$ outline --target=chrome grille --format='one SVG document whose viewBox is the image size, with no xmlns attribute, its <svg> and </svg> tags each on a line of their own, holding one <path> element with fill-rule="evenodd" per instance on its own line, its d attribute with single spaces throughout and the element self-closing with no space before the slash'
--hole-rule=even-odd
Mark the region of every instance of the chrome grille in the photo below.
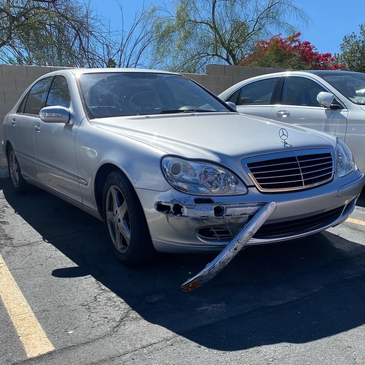
<svg viewBox="0 0 365 365">
<path fill-rule="evenodd" d="M 246 163 L 249 174 L 252 180 L 259 190 L 263 192 L 276 192 L 301 190 L 324 184 L 333 178 L 333 160 L 331 152 L 311 153 L 306 153 L 302 151 L 297 151 L 298 153 L 292 153 L 288 156 L 282 157 L 276 157 L 270 156 L 264 160 L 255 161 Z"/>
</svg>

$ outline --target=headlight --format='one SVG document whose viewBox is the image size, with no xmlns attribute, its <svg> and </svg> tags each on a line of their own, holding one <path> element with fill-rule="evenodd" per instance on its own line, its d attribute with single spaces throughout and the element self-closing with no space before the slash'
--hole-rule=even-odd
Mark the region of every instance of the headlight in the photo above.
<svg viewBox="0 0 365 365">
<path fill-rule="evenodd" d="M 243 183 L 232 173 L 226 169 L 216 165 L 204 162 L 196 161 L 190 161 L 175 157 L 166 157 L 162 159 L 162 172 L 169 183 L 176 189 L 185 193 L 196 195 L 241 195 L 247 193 L 247 189 Z"/>
<path fill-rule="evenodd" d="M 355 163 L 351 152 L 347 145 L 338 139 L 337 138 L 336 149 L 336 175 L 339 177 L 343 177 L 356 170 L 357 168 Z"/>
</svg>

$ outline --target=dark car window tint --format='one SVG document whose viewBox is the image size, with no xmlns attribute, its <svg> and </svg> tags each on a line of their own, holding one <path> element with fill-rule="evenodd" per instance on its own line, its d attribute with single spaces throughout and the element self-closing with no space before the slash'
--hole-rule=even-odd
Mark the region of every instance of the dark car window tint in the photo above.
<svg viewBox="0 0 365 365">
<path fill-rule="evenodd" d="M 184 110 L 191 110 L 204 112 L 211 111 L 228 111 L 227 107 L 198 85 L 190 80 L 178 75 L 145 73 L 111 73 L 93 74 L 85 74 L 80 77 L 80 84 L 86 107 L 90 118 L 99 118 L 115 116 L 145 115 L 152 114 L 165 114 L 173 112 L 184 112 Z"/>
<path fill-rule="evenodd" d="M 24 113 L 38 115 L 41 108 L 44 107 L 50 83 L 52 79 L 53 78 L 46 78 L 39 81 L 34 85 L 30 91 L 27 99 L 25 108 Z"/>
<path fill-rule="evenodd" d="M 167 88 L 161 88 L 160 93 L 164 92 L 165 96 L 162 98 L 168 106 L 178 108 L 188 106 L 205 109 L 205 110 L 220 111 L 227 111 L 226 106 L 224 106 L 220 103 L 202 88 L 193 82 L 183 77 L 166 77 L 164 81 L 166 84 Z"/>
<path fill-rule="evenodd" d="M 68 108 L 70 105 L 70 96 L 68 87 L 67 82 L 65 78 L 61 76 L 56 76 L 53 81 L 50 89 L 46 104 L 46 106 L 55 106 L 57 105 L 62 106 Z"/>
<path fill-rule="evenodd" d="M 23 113 L 24 111 L 24 109 L 27 99 L 29 93 L 27 93 L 22 100 L 18 107 L 17 112 L 18 113 Z"/>
<path fill-rule="evenodd" d="M 365 74 L 361 73 L 349 73 L 345 72 L 341 73 L 336 72 L 328 75 L 324 75 L 323 78 L 328 82 L 352 102 L 358 104 L 365 105 Z"/>
<path fill-rule="evenodd" d="M 246 105 L 250 104 L 259 105 L 268 105 L 270 104 L 273 92 L 278 79 L 279 78 L 271 78 L 267 79 L 254 82 L 249 84 L 241 88 L 240 93 L 236 100 L 236 105 Z"/>
<path fill-rule="evenodd" d="M 237 101 L 241 90 L 240 89 L 235 92 L 228 98 L 227 99 L 226 101 L 228 102 L 232 102 L 236 104 L 237 106 Z"/>
<path fill-rule="evenodd" d="M 314 81 L 306 78 L 300 77 L 287 77 L 284 82 L 282 93 L 282 104 L 289 105 L 312 106 L 320 107 L 317 97 L 318 93 L 322 91 L 326 91 L 323 87 Z"/>
</svg>

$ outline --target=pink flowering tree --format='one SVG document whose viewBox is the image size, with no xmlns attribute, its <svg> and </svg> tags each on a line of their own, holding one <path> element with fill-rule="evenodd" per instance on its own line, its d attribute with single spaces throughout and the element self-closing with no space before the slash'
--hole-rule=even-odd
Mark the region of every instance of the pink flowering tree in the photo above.
<svg viewBox="0 0 365 365">
<path fill-rule="evenodd" d="M 319 53 L 313 45 L 308 41 L 301 41 L 299 38 L 301 34 L 300 32 L 282 39 L 281 34 L 274 36 L 268 41 L 261 41 L 257 43 L 253 50 L 253 52 L 240 61 L 240 65 L 245 66 L 268 67 L 295 69 L 318 69 L 339 70 L 345 68 L 345 65 L 336 63 L 336 59 L 329 53 Z"/>
</svg>

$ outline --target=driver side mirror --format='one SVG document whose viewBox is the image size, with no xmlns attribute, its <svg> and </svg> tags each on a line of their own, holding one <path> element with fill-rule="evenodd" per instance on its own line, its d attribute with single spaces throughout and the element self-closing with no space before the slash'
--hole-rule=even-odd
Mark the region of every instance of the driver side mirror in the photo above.
<svg viewBox="0 0 365 365">
<path fill-rule="evenodd" d="M 325 92 L 321 91 L 317 96 L 317 100 L 323 107 L 331 109 L 343 109 L 342 105 L 341 104 L 332 93 L 328 92 Z"/>
<path fill-rule="evenodd" d="M 39 115 L 40 119 L 44 122 L 51 123 L 62 123 L 66 124 L 69 122 L 70 118 L 70 114 L 69 109 L 61 106 L 48 106 L 50 107 L 45 107 L 41 109 Z"/>
<path fill-rule="evenodd" d="M 230 107 L 236 111 L 237 111 L 237 108 L 235 103 L 228 101 L 225 103 Z"/>
</svg>

